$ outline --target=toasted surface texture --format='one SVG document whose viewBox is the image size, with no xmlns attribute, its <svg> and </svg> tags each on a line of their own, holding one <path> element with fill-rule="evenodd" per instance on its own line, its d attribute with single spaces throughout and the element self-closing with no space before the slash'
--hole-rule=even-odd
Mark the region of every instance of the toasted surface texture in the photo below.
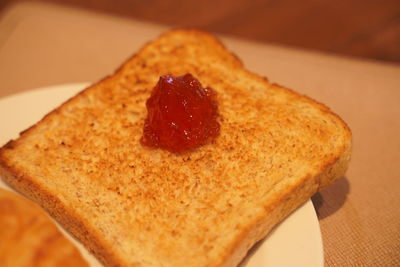
<svg viewBox="0 0 400 267">
<path fill-rule="evenodd" d="M 0 188 L 0 262 L 2 267 L 27 267 L 31 266 L 44 267 L 73 266 L 89 266 L 80 254 L 77 248 L 68 240 L 63 235 L 51 220 L 40 207 L 28 200 L 23 198 L 12 192 L 7 191 Z"/>
<path fill-rule="evenodd" d="M 5 181 L 43 206 L 72 233 L 76 236 L 106 264 L 112 266 L 236 266 L 252 245 L 263 237 L 279 222 L 308 199 L 318 190 L 344 174 L 350 157 L 351 133 L 346 124 L 325 106 L 246 71 L 241 62 L 210 34 L 192 30 L 173 30 L 148 44 L 122 66 L 115 74 L 88 88 L 48 115 L 40 122 L 23 133 L 20 138 L 5 145 L 0 151 L 1 175 Z M 221 129 L 218 138 L 190 153 L 176 154 L 159 149 L 148 149 L 139 143 L 146 114 L 145 102 L 161 75 L 170 74 L 178 76 L 190 72 L 206 87 L 212 87 L 217 93 Z"/>
</svg>

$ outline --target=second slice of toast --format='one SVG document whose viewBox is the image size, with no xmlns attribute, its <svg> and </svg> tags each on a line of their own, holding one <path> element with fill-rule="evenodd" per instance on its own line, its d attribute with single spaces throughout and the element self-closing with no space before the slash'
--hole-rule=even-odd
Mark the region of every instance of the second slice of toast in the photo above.
<svg viewBox="0 0 400 267">
<path fill-rule="evenodd" d="M 34 126 L 23 132 L 17 140 L 11 141 L 0 150 L 0 172 L 3 179 L 14 188 L 40 204 L 102 261 L 109 266 L 236 266 L 252 245 L 267 235 L 272 228 L 319 190 L 343 175 L 350 159 L 351 133 L 345 123 L 325 106 L 290 90 L 269 82 L 264 78 L 246 71 L 241 62 L 210 34 L 191 30 L 176 30 L 167 33 L 147 45 L 129 60 L 113 75 L 86 89 L 49 114 Z M 220 134 L 215 140 L 189 153 L 176 154 L 160 149 L 150 149 L 142 146 L 140 142 L 146 111 L 145 103 L 161 75 L 169 74 L 177 76 L 190 73 L 205 86 L 216 90 L 219 114 Z"/>
<path fill-rule="evenodd" d="M 55 267 L 63 266 L 86 267 L 89 265 L 80 254 L 78 250 L 60 231 L 57 227 L 38 205 L 12 192 L 5 190 L 0 187 L 0 266 L 5 267 L 28 267 L 32 266 Z"/>
</svg>

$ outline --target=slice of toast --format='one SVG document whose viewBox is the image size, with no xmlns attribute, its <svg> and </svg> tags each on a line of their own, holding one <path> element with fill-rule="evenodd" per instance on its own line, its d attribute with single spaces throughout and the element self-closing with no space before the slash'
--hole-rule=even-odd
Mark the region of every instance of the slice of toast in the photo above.
<svg viewBox="0 0 400 267">
<path fill-rule="evenodd" d="M 267 79 L 246 71 L 239 59 L 228 51 L 218 40 L 209 34 L 193 30 L 174 30 L 163 35 L 145 46 L 113 75 L 86 89 L 46 116 L 38 123 L 22 133 L 19 138 L 6 144 L 0 151 L 0 167 L 2 178 L 14 188 L 40 204 L 102 261 L 109 266 L 236 266 L 252 245 L 267 235 L 272 228 L 319 190 L 344 174 L 350 158 L 351 144 L 351 132 L 344 122 L 324 105 L 278 85 L 269 83 Z M 188 153 L 176 154 L 160 149 L 150 149 L 142 146 L 140 140 L 147 111 L 145 103 L 161 75 L 169 74 L 179 76 L 190 72 L 205 86 L 216 90 L 219 114 L 220 134 L 215 140 Z"/>
<path fill-rule="evenodd" d="M 7 191 L 0 188 L 0 265 L 3 267 L 18 267 L 41 266 L 51 267 L 66 266 L 89 266 L 80 254 L 77 248 L 68 240 L 63 235 L 51 220 L 39 206 L 23 198 L 12 192 Z"/>
</svg>

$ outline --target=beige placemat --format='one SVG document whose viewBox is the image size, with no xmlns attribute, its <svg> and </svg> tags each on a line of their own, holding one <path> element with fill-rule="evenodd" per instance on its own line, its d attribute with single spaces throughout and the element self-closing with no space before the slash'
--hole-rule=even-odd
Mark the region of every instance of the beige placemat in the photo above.
<svg viewBox="0 0 400 267">
<path fill-rule="evenodd" d="M 294 89 L 328 105 L 348 123 L 353 132 L 354 140 L 353 158 L 347 175 L 331 187 L 312 198 L 319 216 L 324 245 L 326 266 L 400 266 L 400 214 L 399 210 L 400 176 L 399 166 L 400 160 L 400 66 L 360 61 L 274 46 L 224 38 L 226 45 L 243 59 L 249 69 L 267 77 L 272 81 Z M 150 24 L 60 7 L 28 3 L 12 7 L 4 11 L 0 23 L 0 97 L 48 85 L 86 81 L 96 81 L 113 72 L 116 67 L 143 44 L 144 40 L 151 40 L 166 28 Z"/>
</svg>

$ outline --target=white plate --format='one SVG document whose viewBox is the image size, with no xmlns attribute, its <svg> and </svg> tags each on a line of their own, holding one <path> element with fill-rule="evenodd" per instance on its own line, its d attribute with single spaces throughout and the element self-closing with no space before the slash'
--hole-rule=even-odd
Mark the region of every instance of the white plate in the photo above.
<svg viewBox="0 0 400 267">
<path fill-rule="evenodd" d="M 279 225 L 269 236 L 254 247 L 250 252 L 248 257 L 242 262 L 241 267 L 261 267 L 265 266 L 272 267 L 319 267 L 323 266 L 323 250 L 320 229 L 314 208 L 310 200 L 309 200 Z M 86 83 L 55 86 L 34 90 L 0 99 L 0 145 L 4 144 L 11 139 L 18 137 L 19 132 L 30 126 L 39 120 L 47 113 L 54 108 L 85 87 Z M 85 258 L 94 266 L 100 265 L 93 256 L 88 253 L 77 241 L 72 239 L 64 230 L 63 233 L 75 243 L 81 251 Z M 10 189 L 4 183 L 0 181 L 0 187 Z"/>
</svg>

